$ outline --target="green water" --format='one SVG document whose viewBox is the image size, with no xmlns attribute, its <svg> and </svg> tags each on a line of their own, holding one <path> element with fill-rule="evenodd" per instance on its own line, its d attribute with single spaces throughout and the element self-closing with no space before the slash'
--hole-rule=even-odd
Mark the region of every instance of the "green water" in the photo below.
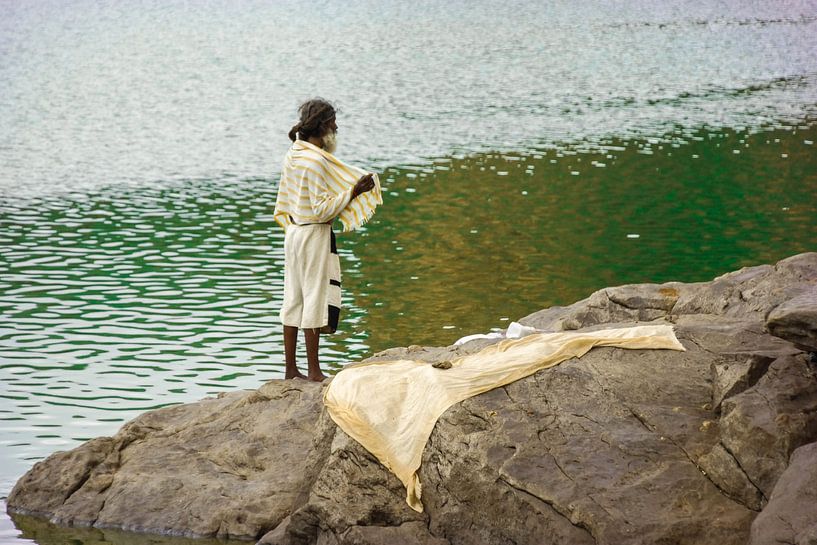
<svg viewBox="0 0 817 545">
<path fill-rule="evenodd" d="M 704 281 L 743 266 L 772 262 L 796 253 L 817 250 L 817 157 L 813 143 L 817 130 L 814 124 L 754 133 L 731 130 L 671 134 L 648 140 L 608 140 L 598 150 L 577 145 L 526 154 L 487 154 L 463 160 L 442 161 L 414 171 L 392 171 L 389 199 L 369 232 L 344 242 L 361 261 L 349 286 L 367 310 L 362 319 L 372 351 L 405 344 L 447 344 L 468 333 L 484 331 L 548 306 L 570 304 L 605 286 L 639 282 Z"/>
</svg>

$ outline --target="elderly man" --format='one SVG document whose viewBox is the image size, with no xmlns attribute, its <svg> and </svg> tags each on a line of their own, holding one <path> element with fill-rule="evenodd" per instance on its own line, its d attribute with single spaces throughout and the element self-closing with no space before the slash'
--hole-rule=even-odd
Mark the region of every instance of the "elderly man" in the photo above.
<svg viewBox="0 0 817 545">
<path fill-rule="evenodd" d="M 321 371 L 318 356 L 320 332 L 335 332 L 338 323 L 340 308 L 340 267 L 332 224 L 337 218 L 347 232 L 367 222 L 382 201 L 378 176 L 344 163 L 333 156 L 337 143 L 336 110 L 329 102 L 317 97 L 299 106 L 300 120 L 290 131 L 289 136 L 293 143 L 284 159 L 274 214 L 275 219 L 285 230 L 284 299 L 280 315 L 283 324 L 286 368 L 285 378 L 305 378 L 319 382 L 326 378 Z M 296 365 L 296 345 L 299 328 L 304 330 L 308 364 L 308 377 L 301 374 Z"/>
</svg>

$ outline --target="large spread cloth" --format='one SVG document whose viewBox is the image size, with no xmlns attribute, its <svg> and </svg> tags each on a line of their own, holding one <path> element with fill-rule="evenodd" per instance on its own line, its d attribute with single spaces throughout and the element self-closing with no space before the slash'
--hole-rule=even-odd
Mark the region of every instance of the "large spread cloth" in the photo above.
<svg viewBox="0 0 817 545">
<path fill-rule="evenodd" d="M 335 376 L 324 393 L 324 401 L 331 417 L 341 428 L 369 451 L 405 485 L 407 493 L 406 502 L 417 511 L 422 512 L 421 487 L 417 473 L 421 463 L 422 452 L 439 416 L 452 405 L 469 397 L 507 384 L 574 357 L 580 357 L 597 345 L 633 349 L 660 349 L 685 350 L 669 325 L 647 325 L 585 332 L 538 333 L 518 339 L 509 339 L 453 361 L 450 369 L 439 369 L 426 362 L 406 360 L 367 362 L 348 366 Z"/>
<path fill-rule="evenodd" d="M 366 171 L 346 163 L 319 147 L 300 139 L 293 142 L 284 159 L 273 218 L 285 229 L 294 221 L 299 224 L 322 223 L 338 219 L 344 232 L 355 230 L 367 222 L 373 215 L 377 206 L 383 202 L 379 177 L 375 172 L 373 177 L 375 185 L 373 189 L 352 199 L 351 195 L 353 187 Z"/>
</svg>

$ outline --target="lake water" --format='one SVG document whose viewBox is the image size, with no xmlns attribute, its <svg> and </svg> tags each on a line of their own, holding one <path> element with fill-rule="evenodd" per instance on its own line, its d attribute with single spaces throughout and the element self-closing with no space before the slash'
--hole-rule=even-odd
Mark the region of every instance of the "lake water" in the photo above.
<svg viewBox="0 0 817 545">
<path fill-rule="evenodd" d="M 0 390 L 0 496 L 6 497 L 14 483 L 35 461 L 95 436 L 113 434 L 124 422 L 151 408 L 190 401 L 282 376 L 283 349 L 277 315 L 281 300 L 283 234 L 271 219 L 278 173 L 299 102 L 318 94 L 339 105 L 339 157 L 382 173 L 385 203 L 363 231 L 338 237 L 345 278 L 342 330 L 321 342 L 324 367 L 332 371 L 393 345 L 449 344 L 463 335 L 495 329 L 543 307 L 574 302 L 605 286 L 636 282 L 702 281 L 742 266 L 767 263 L 817 247 L 817 2 L 682 1 L 661 3 L 604 1 L 536 2 L 320 2 L 306 11 L 296 2 L 48 2 L 0 3 Z M 26 519 L 1 518 L 0 543 L 142 543 L 126 534 L 64 531 Z"/>
</svg>

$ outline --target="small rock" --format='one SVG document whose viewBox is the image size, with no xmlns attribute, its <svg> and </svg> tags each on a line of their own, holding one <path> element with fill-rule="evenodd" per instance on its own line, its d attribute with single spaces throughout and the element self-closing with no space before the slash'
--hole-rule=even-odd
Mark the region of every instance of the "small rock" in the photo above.
<svg viewBox="0 0 817 545">
<path fill-rule="evenodd" d="M 805 354 L 781 357 L 773 362 L 766 373 L 755 386 L 723 401 L 721 422 L 721 443 L 732 453 L 749 478 L 768 499 L 777 480 L 788 465 L 789 457 L 794 449 L 817 439 L 817 376 L 807 367 Z"/>
<path fill-rule="evenodd" d="M 761 378 L 775 358 L 770 356 L 753 354 L 734 361 L 725 362 L 717 361 L 712 364 L 713 396 L 712 404 L 717 410 L 720 406 L 723 400 L 744 391 L 754 385 Z"/>
<path fill-rule="evenodd" d="M 817 284 L 799 295 L 774 308 L 769 314 L 766 321 L 766 327 L 771 334 L 789 341 L 805 351 L 810 352 L 817 352 Z"/>
<path fill-rule="evenodd" d="M 764 545 L 774 543 L 789 543 L 799 545 L 813 545 L 817 536 L 817 442 L 796 449 L 791 457 L 788 468 L 783 472 L 773 490 L 768 504 L 751 525 L 749 545 Z"/>
<path fill-rule="evenodd" d="M 735 459 L 721 444 L 716 444 L 709 453 L 702 456 L 698 461 L 700 467 L 723 492 L 754 511 L 760 511 L 763 505 L 764 497 L 748 478 Z"/>
</svg>

